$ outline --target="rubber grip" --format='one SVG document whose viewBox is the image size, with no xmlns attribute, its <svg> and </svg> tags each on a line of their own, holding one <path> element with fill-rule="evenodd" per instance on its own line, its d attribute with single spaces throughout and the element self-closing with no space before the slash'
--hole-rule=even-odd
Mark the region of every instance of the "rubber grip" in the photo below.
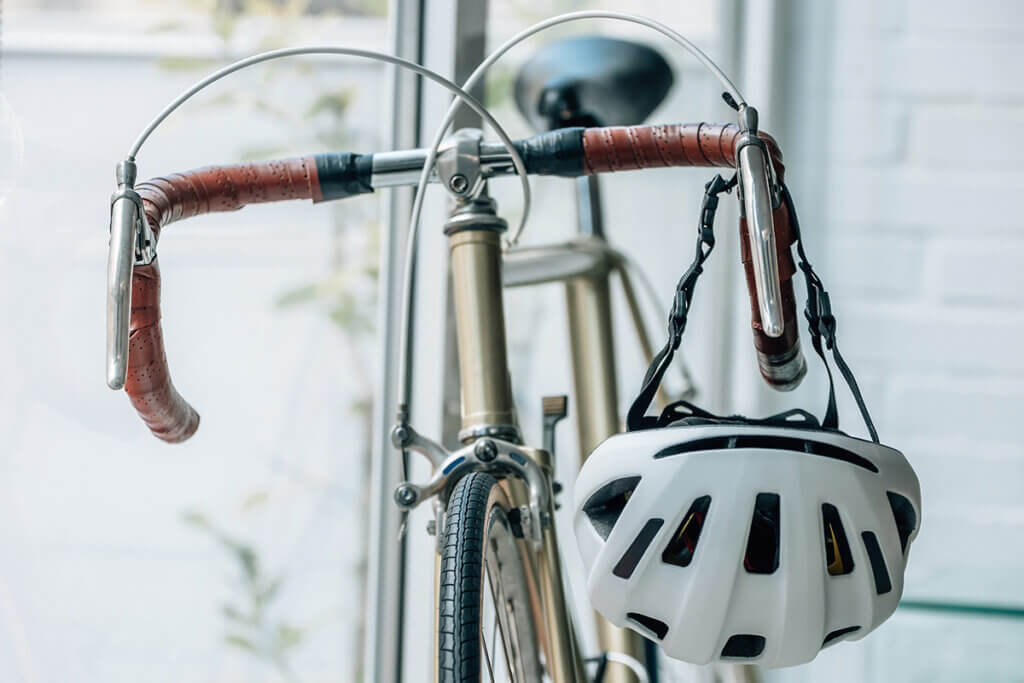
<svg viewBox="0 0 1024 683">
<path fill-rule="evenodd" d="M 592 174 L 664 167 L 736 167 L 735 145 L 741 129 L 735 124 L 696 123 L 692 124 L 670 124 L 623 127 L 587 128 L 583 135 L 584 166 L 586 174 Z M 752 327 L 759 368 L 764 379 L 774 388 L 785 391 L 797 387 L 806 372 L 806 365 L 799 345 L 797 317 L 792 277 L 796 270 L 792 250 L 795 239 L 785 206 L 781 205 L 773 213 L 779 262 L 784 328 L 782 336 L 776 338 L 768 337 L 762 330 L 751 258 L 744 219 L 740 219 L 741 253 L 752 311 Z M 783 182 L 785 170 L 781 153 L 775 139 L 764 133 L 758 133 L 765 142 L 778 182 Z"/>
<path fill-rule="evenodd" d="M 209 167 L 149 180 L 138 184 L 135 189 L 141 196 L 147 219 L 157 238 L 163 228 L 175 221 L 206 213 L 235 211 L 249 204 L 299 199 L 322 200 L 316 164 L 313 156 L 230 166 Z M 171 381 L 166 358 L 161 325 L 160 298 L 161 277 L 158 263 L 155 259 L 151 265 L 135 267 L 133 274 L 129 342 L 128 371 L 125 389 L 135 409 L 153 434 L 166 442 L 177 443 L 188 439 L 199 426 L 199 414 L 178 392 Z"/>
</svg>

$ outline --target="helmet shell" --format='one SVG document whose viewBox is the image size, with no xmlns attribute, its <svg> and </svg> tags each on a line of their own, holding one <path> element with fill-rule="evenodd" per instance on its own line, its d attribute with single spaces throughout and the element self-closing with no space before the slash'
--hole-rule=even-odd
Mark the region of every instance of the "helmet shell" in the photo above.
<svg viewBox="0 0 1024 683">
<path fill-rule="evenodd" d="M 815 429 L 727 424 L 671 427 L 616 435 L 603 442 L 585 462 L 575 485 L 575 532 L 586 570 L 588 595 L 597 611 L 617 625 L 632 628 L 657 641 L 670 657 L 698 664 L 719 660 L 755 663 L 772 668 L 810 662 L 825 645 L 862 638 L 891 615 L 901 597 L 908 550 L 920 527 L 920 491 L 917 477 L 902 452 L 840 433 Z"/>
</svg>

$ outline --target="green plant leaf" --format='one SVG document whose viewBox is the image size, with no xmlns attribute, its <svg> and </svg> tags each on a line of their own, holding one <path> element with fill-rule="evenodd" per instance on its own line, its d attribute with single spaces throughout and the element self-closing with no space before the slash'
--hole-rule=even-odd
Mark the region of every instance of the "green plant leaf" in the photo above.
<svg viewBox="0 0 1024 683">
<path fill-rule="evenodd" d="M 260 565 L 258 555 L 250 546 L 227 539 L 222 539 L 224 543 L 234 554 L 239 564 L 242 568 L 244 576 L 250 583 L 254 583 L 259 578 L 260 572 Z"/>
<path fill-rule="evenodd" d="M 210 107 L 233 106 L 238 104 L 242 101 L 237 92 L 228 91 L 219 93 L 210 97 L 201 99 L 199 103 L 205 107 Z"/>
<path fill-rule="evenodd" d="M 211 528 L 210 522 L 207 516 L 198 510 L 191 509 L 183 512 L 181 516 L 183 522 L 189 525 L 200 529 L 207 530 Z"/>
<path fill-rule="evenodd" d="M 268 602 L 275 597 L 283 583 L 283 576 L 279 576 L 257 591 L 256 596 L 256 600 L 261 604 Z"/>
<path fill-rule="evenodd" d="M 279 650 L 287 650 L 301 643 L 305 635 L 303 629 L 285 624 L 281 624 L 278 629 L 277 640 Z"/>
<path fill-rule="evenodd" d="M 280 308 L 286 308 L 301 304 L 307 303 L 317 298 L 318 288 L 317 284 L 311 284 L 286 291 L 277 298 L 275 305 Z"/>
<path fill-rule="evenodd" d="M 213 15 L 212 26 L 213 30 L 222 41 L 228 42 L 234 33 L 238 23 L 236 16 L 223 12 L 218 12 Z"/>
<path fill-rule="evenodd" d="M 310 106 L 306 113 L 307 118 L 311 118 L 321 114 L 326 113 L 338 118 L 343 116 L 350 105 L 352 98 L 352 92 L 349 88 L 333 92 L 327 92 L 318 96 Z"/>
<path fill-rule="evenodd" d="M 172 56 L 168 57 L 162 57 L 156 61 L 159 68 L 169 71 L 208 71 L 221 62 L 212 59 L 182 56 Z"/>
<path fill-rule="evenodd" d="M 255 644 L 247 638 L 237 634 L 230 633 L 225 635 L 224 639 L 225 643 L 233 647 L 253 653 L 257 653 L 257 648 Z"/>
<path fill-rule="evenodd" d="M 238 608 L 233 605 L 225 602 L 221 607 L 221 612 L 224 617 L 232 621 L 247 623 L 251 622 L 251 618 L 242 613 Z"/>
<path fill-rule="evenodd" d="M 249 511 L 255 509 L 264 505 L 270 500 L 270 492 L 265 490 L 262 491 L 256 491 L 249 494 L 243 499 L 241 506 L 242 510 Z"/>
</svg>

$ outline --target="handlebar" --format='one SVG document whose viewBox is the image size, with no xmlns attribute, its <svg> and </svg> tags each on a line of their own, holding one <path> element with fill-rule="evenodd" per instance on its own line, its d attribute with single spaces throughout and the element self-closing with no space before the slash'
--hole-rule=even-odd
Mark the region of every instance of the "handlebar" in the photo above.
<svg viewBox="0 0 1024 683">
<path fill-rule="evenodd" d="M 126 172 L 119 166 L 119 189 L 112 199 L 111 254 L 108 272 L 108 385 L 116 390 L 123 386 L 138 413 L 155 436 L 170 443 L 187 440 L 198 428 L 199 414 L 178 394 L 169 376 L 162 335 L 159 302 L 160 274 L 154 248 L 163 228 L 171 222 L 206 213 L 237 210 L 249 204 L 304 199 L 320 202 L 371 192 L 378 188 L 415 184 L 427 157 L 426 149 L 371 154 L 336 153 L 238 165 L 209 167 L 150 180 L 133 187 L 134 165 Z M 677 166 L 706 167 L 735 167 L 741 130 L 736 125 L 703 123 L 624 127 L 559 129 L 514 143 L 530 174 L 570 177 L 645 168 Z M 741 239 L 744 266 L 751 298 L 754 336 L 761 374 L 775 388 L 793 388 L 803 376 L 805 366 L 799 345 L 792 282 L 795 266 L 790 247 L 794 240 L 784 205 L 778 206 L 766 224 L 761 214 L 754 227 L 767 234 L 759 243 Z M 501 145 L 480 143 L 480 165 L 483 178 L 514 174 L 511 158 Z M 782 156 L 772 138 L 760 133 L 756 140 L 772 163 L 764 165 L 764 178 L 783 178 Z M 759 305 L 758 292 L 767 290 L 781 313 L 781 320 L 766 333 L 762 312 L 772 308 Z M 778 264 L 777 290 L 764 289 L 758 278 L 756 261 Z M 762 190 L 746 188 L 747 217 L 760 211 Z M 763 252 L 774 231 L 774 247 L 768 255 Z M 130 252 L 132 225 L 135 233 L 134 252 Z M 746 220 L 741 218 L 740 231 L 746 235 Z M 127 335 L 121 326 L 128 319 Z"/>
</svg>

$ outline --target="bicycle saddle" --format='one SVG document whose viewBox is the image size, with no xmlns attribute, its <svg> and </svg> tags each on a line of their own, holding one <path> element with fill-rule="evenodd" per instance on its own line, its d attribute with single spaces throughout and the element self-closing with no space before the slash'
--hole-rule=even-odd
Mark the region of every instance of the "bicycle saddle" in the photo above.
<svg viewBox="0 0 1024 683">
<path fill-rule="evenodd" d="M 520 112 L 536 130 L 542 131 L 571 126 L 601 126 L 638 124 L 648 117 L 663 100 L 673 83 L 673 74 L 667 62 L 657 51 L 645 45 L 623 40 L 598 36 L 588 36 L 560 40 L 546 45 L 521 67 L 515 83 L 515 99 Z"/>
</svg>

